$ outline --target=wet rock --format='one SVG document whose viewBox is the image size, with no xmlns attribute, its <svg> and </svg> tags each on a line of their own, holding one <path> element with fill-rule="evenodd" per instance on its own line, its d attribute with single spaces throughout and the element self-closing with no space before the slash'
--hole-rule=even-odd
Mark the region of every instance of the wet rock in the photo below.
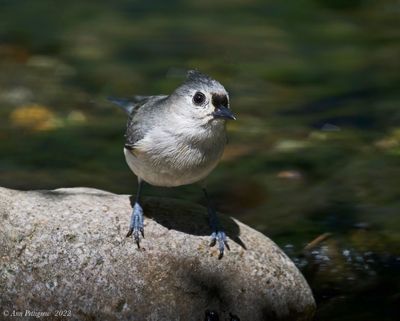
<svg viewBox="0 0 400 321">
<path fill-rule="evenodd" d="M 2 225 L 0 232 L 0 302 L 3 310 L 48 312 L 53 316 L 61 312 L 73 320 L 204 320 L 205 311 L 215 311 L 221 320 L 228 320 L 233 316 L 241 320 L 311 320 L 315 310 L 315 303 L 306 281 L 289 258 L 267 237 L 234 219 L 222 215 L 221 220 L 229 237 L 231 250 L 219 261 L 217 250 L 208 246 L 210 232 L 207 226 L 206 211 L 203 207 L 171 199 L 148 198 L 144 200 L 145 220 L 145 238 L 139 251 L 131 238 L 125 238 L 131 210 L 130 196 L 113 194 L 99 190 L 84 188 L 59 189 L 52 191 L 35 191 L 23 192 L 0 188 L 0 214 Z"/>
</svg>

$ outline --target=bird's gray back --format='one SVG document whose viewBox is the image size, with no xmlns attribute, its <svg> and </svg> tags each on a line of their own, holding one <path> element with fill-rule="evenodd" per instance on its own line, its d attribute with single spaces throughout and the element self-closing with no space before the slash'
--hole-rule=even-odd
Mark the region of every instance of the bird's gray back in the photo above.
<svg viewBox="0 0 400 321">
<path fill-rule="evenodd" d="M 125 136 L 125 146 L 128 148 L 134 148 L 134 144 L 140 140 L 144 138 L 145 134 L 149 131 L 155 126 L 157 126 L 160 119 L 163 120 L 162 114 L 165 110 L 166 106 L 165 102 L 169 96 L 163 95 L 159 95 L 157 96 L 135 96 L 132 102 L 132 107 L 128 117 L 127 126 Z"/>
</svg>

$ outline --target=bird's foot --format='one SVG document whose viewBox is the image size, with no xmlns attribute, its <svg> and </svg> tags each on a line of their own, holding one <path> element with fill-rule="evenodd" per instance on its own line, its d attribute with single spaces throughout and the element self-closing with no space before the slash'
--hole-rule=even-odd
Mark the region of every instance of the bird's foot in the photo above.
<svg viewBox="0 0 400 321">
<path fill-rule="evenodd" d="M 132 235 L 134 235 L 133 236 L 138 247 L 139 249 L 140 247 L 140 241 L 141 239 L 140 234 L 144 239 L 144 225 L 143 210 L 139 203 L 136 202 L 134 205 L 133 210 L 131 217 L 130 227 L 128 232 L 126 236 L 128 237 Z"/>
<path fill-rule="evenodd" d="M 217 244 L 218 242 L 219 257 L 217 258 L 221 259 L 223 257 L 225 248 L 225 246 L 227 250 L 230 250 L 230 248 L 228 244 L 227 239 L 225 232 L 220 230 L 219 231 L 215 230 L 211 235 L 211 241 L 210 245 L 211 247 Z"/>
</svg>

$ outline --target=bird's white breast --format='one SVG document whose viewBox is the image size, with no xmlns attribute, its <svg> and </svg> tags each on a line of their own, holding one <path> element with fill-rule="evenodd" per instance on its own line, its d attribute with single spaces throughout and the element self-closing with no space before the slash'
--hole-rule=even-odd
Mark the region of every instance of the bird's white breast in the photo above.
<svg viewBox="0 0 400 321">
<path fill-rule="evenodd" d="M 211 133 L 200 133 L 195 137 L 189 135 L 190 128 L 178 130 L 171 128 L 171 130 L 167 128 L 150 131 L 142 140 L 137 143 L 137 147 L 132 152 L 124 147 L 124 153 L 128 164 L 130 168 L 137 176 L 150 184 L 157 186 L 166 186 L 170 187 L 190 184 L 204 179 L 216 166 L 223 152 L 226 141 L 225 131 L 224 127 Z"/>
</svg>

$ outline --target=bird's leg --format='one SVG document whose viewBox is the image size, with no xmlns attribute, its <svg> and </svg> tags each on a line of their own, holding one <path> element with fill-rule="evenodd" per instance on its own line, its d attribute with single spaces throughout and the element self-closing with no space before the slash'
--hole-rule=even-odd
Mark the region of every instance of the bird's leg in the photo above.
<svg viewBox="0 0 400 321">
<path fill-rule="evenodd" d="M 144 239 L 144 225 L 143 210 L 140 204 L 141 190 L 143 185 L 143 181 L 140 179 L 138 179 L 138 187 L 135 202 L 131 216 L 131 218 L 129 230 L 127 234 L 127 238 L 133 234 L 133 236 L 137 244 L 138 248 L 140 248 L 140 233 Z"/>
<path fill-rule="evenodd" d="M 205 188 L 203 188 L 203 191 L 207 200 L 207 206 L 209 218 L 209 223 L 212 230 L 210 247 L 211 246 L 215 246 L 218 242 L 218 248 L 220 253 L 219 255 L 219 259 L 223 258 L 225 246 L 228 250 L 230 250 L 229 245 L 228 246 L 226 235 L 221 226 L 216 212 L 215 208 L 212 203 Z"/>
</svg>

